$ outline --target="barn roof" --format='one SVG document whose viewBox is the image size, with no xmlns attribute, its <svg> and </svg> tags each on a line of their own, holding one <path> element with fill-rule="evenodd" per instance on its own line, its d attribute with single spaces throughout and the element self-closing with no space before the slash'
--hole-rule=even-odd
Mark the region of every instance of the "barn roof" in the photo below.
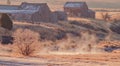
<svg viewBox="0 0 120 66">
<path fill-rule="evenodd" d="M 31 14 L 36 12 L 40 9 L 43 4 L 43 6 L 48 4 L 44 3 L 29 3 L 23 2 L 22 4 L 17 6 L 5 5 L 0 5 L 0 13 L 19 13 L 23 14 L 21 13 L 26 14 Z"/>
<path fill-rule="evenodd" d="M 42 6 L 48 5 L 45 3 L 28 3 L 24 2 L 19 6 L 23 9 L 28 10 L 33 10 L 40 9 L 41 5 Z"/>
<path fill-rule="evenodd" d="M 31 14 L 37 12 L 37 10 L 0 10 L 0 13 L 5 13 L 12 14 L 16 13 L 27 14 Z"/>
<path fill-rule="evenodd" d="M 7 10 L 19 9 L 18 8 L 18 6 L 14 5 L 0 5 L 0 9 Z"/>
<path fill-rule="evenodd" d="M 85 3 L 86 5 L 86 2 L 68 2 L 63 6 L 66 7 L 83 7 Z"/>
</svg>

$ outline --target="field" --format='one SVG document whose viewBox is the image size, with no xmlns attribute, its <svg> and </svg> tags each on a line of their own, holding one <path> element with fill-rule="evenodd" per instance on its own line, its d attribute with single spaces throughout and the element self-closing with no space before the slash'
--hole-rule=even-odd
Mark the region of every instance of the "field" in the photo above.
<svg viewBox="0 0 120 66">
<path fill-rule="evenodd" d="M 119 54 L 86 54 L 84 55 L 42 55 L 38 57 L 29 57 L 21 58 L 17 58 L 13 57 L 15 58 L 7 57 L 0 57 L 0 65 L 3 66 L 118 66 L 120 65 L 119 61 L 120 62 L 119 58 L 120 58 Z"/>
<path fill-rule="evenodd" d="M 115 32 L 111 31 L 109 27 L 113 24 L 112 23 L 99 20 L 90 19 L 78 18 L 73 18 L 69 17 L 69 19 L 70 21 L 55 23 L 56 24 L 47 23 L 33 24 L 25 22 L 14 22 L 13 35 L 15 32 L 15 36 L 19 38 L 21 36 L 27 39 L 27 43 L 29 41 L 37 41 L 35 40 L 38 32 L 39 35 L 40 33 L 40 41 L 36 44 L 38 44 L 37 47 L 33 47 L 38 49 L 37 50 L 34 54 L 33 54 L 29 56 L 24 56 L 14 51 L 17 51 L 17 49 L 15 45 L 13 44 L 12 46 L 11 44 L 7 45 L 1 45 L 0 48 L 0 56 L 1 54 L 0 61 L 0 65 L 11 66 L 19 66 L 17 65 L 24 66 L 29 65 L 34 66 L 32 65 L 39 66 L 89 66 L 87 65 L 92 66 L 119 66 L 120 59 L 119 52 L 120 52 L 119 49 L 114 50 L 114 48 L 109 52 L 110 51 L 105 51 L 105 49 L 108 49 L 104 46 L 108 46 L 108 48 L 112 47 L 112 46 L 116 47 L 116 48 L 120 46 L 119 43 L 120 35 Z M 35 38 L 33 39 L 28 39 L 31 34 L 32 35 L 31 37 Z M 18 39 L 17 42 L 14 44 L 18 43 L 19 45 L 19 43 Z M 21 45 L 21 43 L 25 44 L 24 42 L 20 42 Z M 21 30 L 21 29 L 24 30 L 22 33 Z M 101 41 L 101 40 L 106 40 L 102 42 Z M 91 46 L 91 47 L 89 46 L 90 44 Z M 24 47 L 23 45 L 22 49 Z M 30 29 L 30 33 L 29 31 Z"/>
<path fill-rule="evenodd" d="M 110 18 L 110 20 L 114 21 L 116 18 L 116 20 L 120 20 L 119 15 L 120 17 L 120 12 L 113 12 L 115 11 L 111 12 L 103 11 L 104 12 L 100 11 L 96 11 L 96 19 L 99 19 L 104 20 L 103 15 L 108 14 L 108 15 Z"/>
<path fill-rule="evenodd" d="M 112 1 L 106 0 L 103 4 L 102 1 L 103 0 L 90 0 L 92 1 L 87 1 L 89 6 L 92 10 L 96 11 L 96 19 L 88 18 L 68 17 L 68 21 L 60 21 L 56 23 L 46 22 L 35 23 L 25 22 L 13 21 L 13 28 L 11 31 L 0 27 L 0 36 L 12 36 L 14 40 L 12 44 L 0 44 L 0 66 L 119 66 L 120 64 L 120 10 L 115 8 L 119 8 L 119 2 L 118 0 Z M 63 6 L 66 1 L 69 1 L 67 0 L 40 0 L 32 1 L 34 0 L 29 0 L 29 2 L 47 2 L 50 7 L 52 11 L 57 10 L 63 10 Z M 20 4 L 21 1 L 19 0 L 18 1 L 12 0 L 12 5 L 16 5 Z M 3 0 L 1 0 L 0 4 L 4 4 L 7 3 Z M 111 19 L 105 19 L 106 15 Z M 111 9 L 106 9 L 108 7 Z M 27 1 L 28 0 L 24 0 L 22 1 Z M 78 1 L 80 0 L 76 0 L 74 1 Z M 98 5 L 100 3 L 102 3 L 102 4 Z M 104 9 L 100 9 L 102 8 L 106 8 Z M 115 4 L 117 5 L 112 5 Z"/>
</svg>

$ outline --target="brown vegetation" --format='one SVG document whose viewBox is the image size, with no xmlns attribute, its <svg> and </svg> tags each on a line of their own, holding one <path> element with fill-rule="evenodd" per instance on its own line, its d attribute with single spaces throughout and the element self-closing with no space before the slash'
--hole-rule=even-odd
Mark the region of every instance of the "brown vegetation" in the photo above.
<svg viewBox="0 0 120 66">
<path fill-rule="evenodd" d="M 36 24 L 26 23 L 14 22 L 13 32 L 15 37 L 14 36 L 15 40 L 13 45 L 16 47 L 14 48 L 19 47 L 16 51 L 19 49 L 19 53 L 25 55 L 30 55 L 26 52 L 28 52 L 32 50 L 35 50 L 36 52 L 36 49 L 31 48 L 31 44 L 32 46 L 32 47 L 37 46 L 36 48 L 39 46 L 41 46 L 41 48 L 38 48 L 38 54 L 42 52 L 49 52 L 60 51 L 65 52 L 63 51 L 82 53 L 98 53 L 102 51 L 103 52 L 105 48 L 104 47 L 101 49 L 97 47 L 97 44 L 101 41 L 106 40 L 110 39 L 108 40 L 114 39 L 114 40 L 119 38 L 119 35 L 116 34 L 112 31 L 111 31 L 109 27 L 113 24 L 111 23 L 90 19 L 86 19 L 82 18 L 78 19 L 79 18 L 74 18 L 69 21 L 61 22 L 52 24 L 50 23 L 46 23 Z M 29 48 L 29 50 L 27 49 L 24 48 Z M 112 34 L 110 33 L 113 32 Z M 38 43 L 33 43 L 36 42 Z M 37 36 L 36 34 L 37 32 Z M 40 41 L 40 45 L 39 43 Z M 31 53 L 33 52 L 29 52 Z M 41 36 L 38 36 L 39 35 Z M 36 37 L 38 38 L 35 38 Z M 41 40 L 38 40 L 39 39 Z M 33 42 L 30 42 L 31 41 Z"/>
<path fill-rule="evenodd" d="M 112 46 L 116 47 L 120 47 L 120 41 L 115 40 L 113 41 L 102 41 L 99 43 L 101 47 L 107 47 L 105 46 L 109 47 Z"/>
<path fill-rule="evenodd" d="M 14 30 L 19 29 L 17 28 L 21 28 L 25 29 L 26 28 L 31 30 L 40 34 L 40 38 L 42 42 L 42 46 L 40 46 L 45 48 L 42 48 L 48 51 L 76 51 L 81 50 L 82 53 L 82 49 L 83 50 L 87 52 L 90 51 L 94 51 L 92 47 L 93 47 L 92 45 L 98 44 L 97 43 L 97 41 L 102 40 L 104 40 L 107 35 L 109 32 L 109 28 L 107 24 L 102 22 L 97 22 L 94 20 L 87 19 L 85 20 L 77 21 L 61 22 L 54 24 L 49 23 L 33 24 L 35 25 L 28 23 L 21 23 L 15 22 Z M 94 50 L 95 48 L 96 50 L 95 46 L 94 45 Z M 89 39 L 89 43 L 88 41 Z"/>
<path fill-rule="evenodd" d="M 40 38 L 39 34 L 27 29 L 19 29 L 15 31 L 13 37 L 14 35 L 15 40 L 14 38 L 14 44 L 15 48 L 12 50 L 18 53 L 23 55 L 28 56 L 32 54 L 37 50 L 41 48 L 38 47 L 40 46 L 39 43 L 39 36 Z"/>
<path fill-rule="evenodd" d="M 100 11 L 101 12 L 97 11 L 96 12 L 96 19 L 104 20 L 107 21 L 112 22 L 116 22 L 120 21 L 119 15 L 120 17 L 120 12 L 112 12 L 102 11 L 104 12 Z"/>
<path fill-rule="evenodd" d="M 118 13 L 116 13 L 117 17 L 113 17 L 115 16 L 110 14 L 112 13 L 106 12 L 102 13 L 100 12 L 98 17 L 99 19 L 99 15 L 103 20 L 88 19 L 82 18 L 73 18 L 69 17 L 68 19 L 69 21 L 61 21 L 57 23 L 46 23 L 34 24 L 22 22 L 14 22 L 14 24 L 12 32 L 10 31 L 8 31 L 12 29 L 12 21 L 10 24 L 6 23 L 4 28 L 0 28 L 0 34 L 3 35 L 7 33 L 11 36 L 15 37 L 14 38 L 13 44 L 10 44 L 6 45 L 0 44 L 0 55 L 7 56 L 9 56 L 13 53 L 14 54 L 18 54 L 26 56 L 31 56 L 32 54 L 32 59 L 31 57 L 27 57 L 27 61 L 26 62 L 22 61 L 23 62 L 21 63 L 18 62 L 22 60 L 16 61 L 17 58 L 11 60 L 7 60 L 10 59 L 7 57 L 7 59 L 5 62 L 4 59 L 0 57 L 0 66 L 2 62 L 4 64 L 10 63 L 8 64 L 12 66 L 17 65 L 13 62 L 17 63 L 22 66 L 23 65 L 28 65 L 35 64 L 31 62 L 33 61 L 36 63 L 41 63 L 37 65 L 43 65 L 52 66 L 56 65 L 56 66 L 60 65 L 61 66 L 80 66 L 84 65 L 97 66 L 105 66 L 109 65 L 114 66 L 119 66 L 120 64 L 120 55 L 119 57 L 120 49 L 120 25 Z M 62 20 L 62 19 L 59 13 L 60 20 L 61 19 Z M 112 22 L 106 22 L 110 20 Z M 33 58 L 33 53 L 35 56 Z M 13 31 L 13 35 L 11 34 Z M 15 55 L 12 56 L 15 57 Z M 37 57 L 38 58 L 34 58 L 35 57 Z M 3 29 L 6 28 L 8 29 Z M 10 64 L 13 63 L 12 65 Z M 6 26 L 7 24 L 7 28 Z"/>
<path fill-rule="evenodd" d="M 101 13 L 102 17 L 102 19 L 106 21 L 111 19 L 110 18 L 110 17 L 108 13 L 104 13 L 106 14 Z"/>
</svg>

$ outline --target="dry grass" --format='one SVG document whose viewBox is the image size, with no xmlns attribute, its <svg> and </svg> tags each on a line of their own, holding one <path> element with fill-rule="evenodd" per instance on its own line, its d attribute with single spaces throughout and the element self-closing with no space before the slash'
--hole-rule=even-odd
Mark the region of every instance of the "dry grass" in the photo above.
<svg viewBox="0 0 120 66">
<path fill-rule="evenodd" d="M 101 41 L 98 45 L 97 47 L 100 48 L 104 49 L 106 51 L 116 53 L 120 53 L 120 41 L 118 40 L 111 41 L 107 40 L 109 41 Z"/>
<path fill-rule="evenodd" d="M 105 46 L 110 47 L 111 46 L 116 47 L 120 47 L 120 41 L 115 40 L 113 41 L 102 41 L 98 44 L 102 47 L 107 47 Z"/>
<path fill-rule="evenodd" d="M 68 17 L 68 20 L 73 21 L 79 21 L 87 23 L 90 23 L 92 21 L 89 19 L 83 18 L 75 17 L 77 18 L 73 17 Z"/>
<path fill-rule="evenodd" d="M 78 42 L 83 35 L 82 33 L 89 33 L 83 36 L 85 37 L 89 37 L 89 35 L 94 35 L 94 40 L 97 41 L 98 41 L 98 39 L 106 40 L 106 37 L 109 36 L 110 32 L 111 34 L 111 30 L 109 28 L 111 23 L 110 23 L 103 21 L 96 20 L 92 19 L 76 18 L 69 18 L 70 21 L 56 23 L 54 24 L 49 23 L 33 24 L 28 23 L 14 22 L 14 27 L 13 31 L 15 31 L 20 28 L 24 29 L 26 28 L 31 30 L 31 31 L 39 33 L 42 36 L 40 37 L 43 42 L 42 46 L 47 48 L 47 47 L 51 50 L 67 50 L 73 48 L 72 50 L 77 48 L 77 44 L 81 42 L 76 43 Z M 63 42 L 65 39 L 66 42 L 67 43 L 63 43 L 64 44 L 58 42 L 57 44 L 56 41 L 60 41 Z M 68 38 L 69 36 L 69 39 L 73 38 L 75 39 L 70 40 L 67 42 L 66 40 L 68 40 L 67 36 Z M 89 38 L 86 38 L 86 40 L 82 40 L 87 42 L 87 40 L 91 39 Z M 109 39 L 113 39 L 110 35 Z M 48 41 L 49 41 L 51 42 L 49 43 L 50 42 L 46 43 Z M 77 37 L 75 38 L 73 37 Z M 113 37 L 113 34 L 112 35 Z M 45 41 L 45 44 L 44 42 Z M 64 46 L 61 46 L 62 45 Z"/>
<path fill-rule="evenodd" d="M 12 35 L 12 31 L 8 30 L 9 29 L 5 29 L 1 27 L 0 28 L 0 36 L 11 36 Z"/>
<path fill-rule="evenodd" d="M 39 36 L 40 38 L 39 34 L 27 29 L 17 29 L 14 33 L 13 35 L 15 39 L 14 40 L 14 45 L 12 45 L 16 47 L 12 49 L 14 50 L 12 51 L 16 51 L 15 52 L 23 55 L 28 56 L 32 54 L 36 51 L 40 49 L 39 45 L 40 46 L 39 38 L 40 40 Z"/>
<path fill-rule="evenodd" d="M 120 12 L 106 12 L 108 11 L 104 12 L 98 12 L 100 11 L 96 12 L 96 19 L 100 19 L 103 20 L 103 18 L 102 14 L 106 14 L 107 13 L 110 18 L 110 21 L 115 21 L 113 20 L 119 21 L 120 20 L 119 15 L 120 17 Z"/>
<path fill-rule="evenodd" d="M 91 8 L 92 10 L 102 12 L 120 12 L 120 9 L 108 8 Z"/>
<path fill-rule="evenodd" d="M 41 40 L 45 40 L 42 43 L 42 47 L 45 47 L 41 49 L 43 50 L 46 51 L 73 51 L 71 52 L 75 51 L 78 52 L 78 50 L 85 51 L 85 52 L 94 51 L 93 49 L 96 49 L 95 47 L 96 41 L 97 41 L 99 37 L 96 37 L 97 33 L 101 34 L 105 34 L 105 35 L 109 33 L 105 32 L 108 30 L 108 27 L 106 23 L 102 22 L 96 22 L 96 20 L 88 19 L 84 19 L 82 20 L 75 21 L 65 22 L 60 22 L 55 24 L 47 23 L 41 23 L 40 25 L 38 24 L 23 23 L 19 24 L 21 23 L 15 23 L 14 30 L 18 29 L 19 28 L 27 28 L 33 31 L 40 33 L 40 34 L 42 37 L 41 36 Z M 94 48 L 92 49 L 90 49 L 91 47 L 91 42 L 94 46 Z M 104 40 L 104 37 L 103 38 Z"/>
<path fill-rule="evenodd" d="M 67 34 L 67 39 L 65 40 L 61 40 L 64 42 L 57 41 L 57 45 L 56 46 L 59 52 L 60 51 L 64 51 L 62 52 L 67 51 L 69 52 L 69 51 L 73 52 L 77 52 L 83 54 L 89 52 L 87 53 L 91 52 L 91 54 L 94 50 L 95 49 L 96 49 L 95 46 L 97 44 L 96 40 L 97 40 L 95 36 L 88 33 L 82 33 L 81 35 L 83 36 L 81 37 L 76 36 L 75 38 L 75 36 L 71 34 Z M 89 41 L 88 42 L 88 40 L 89 40 Z M 96 50 L 96 51 L 97 51 L 98 50 Z"/>
<path fill-rule="evenodd" d="M 20 2 L 15 2 L 11 1 L 11 5 L 18 5 L 22 3 Z M 7 2 L 7 0 L 3 1 L 1 1 L 0 4 L 4 5 L 8 5 Z"/>
<path fill-rule="evenodd" d="M 11 56 L 12 54 L 12 49 L 10 49 L 14 47 L 10 44 L 6 45 L 0 44 L 0 55 L 7 56 Z"/>
<path fill-rule="evenodd" d="M 92 19 L 76 18 L 70 18 L 69 21 L 54 23 L 56 24 L 46 23 L 35 24 L 20 22 L 14 22 L 13 33 L 17 35 L 15 36 L 19 38 L 21 37 L 23 39 L 27 39 L 25 42 L 24 40 L 20 41 L 18 38 L 17 41 L 14 43 L 18 43 L 16 44 L 21 45 L 21 43 L 27 42 L 31 40 L 31 39 L 28 38 L 32 37 L 36 37 L 36 33 L 40 35 L 39 38 L 41 42 L 39 43 L 41 44 L 35 43 L 39 45 L 36 46 L 41 46 L 41 48 L 37 49 L 42 51 L 38 51 L 38 54 L 44 52 L 51 52 L 55 51 L 64 52 L 70 52 L 83 53 L 96 53 L 101 52 L 103 51 L 98 48 L 97 47 L 97 43 L 102 40 L 109 40 L 113 39 L 115 40 L 119 38 L 119 36 L 111 31 L 110 28 L 109 28 L 112 23 Z M 37 39 L 31 41 L 35 42 L 34 41 L 36 42 Z M 31 36 L 29 37 L 28 35 L 27 37 L 27 34 Z M 29 30 L 24 30 L 24 29 L 28 29 Z M 18 30 L 21 29 L 23 30 Z M 18 41 L 19 41 L 21 42 L 17 42 Z M 16 31 L 17 29 L 17 33 Z"/>
</svg>

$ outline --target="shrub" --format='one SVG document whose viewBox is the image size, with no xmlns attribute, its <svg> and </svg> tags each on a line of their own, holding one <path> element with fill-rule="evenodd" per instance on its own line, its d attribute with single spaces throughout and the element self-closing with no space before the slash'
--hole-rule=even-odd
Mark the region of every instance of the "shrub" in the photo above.
<svg viewBox="0 0 120 66">
<path fill-rule="evenodd" d="M 39 34 L 27 29 L 19 29 L 15 31 L 14 34 L 14 39 L 15 37 L 14 41 L 15 49 L 14 49 L 16 52 L 25 56 L 28 56 L 32 54 L 36 51 L 38 50 L 39 46 Z"/>
<path fill-rule="evenodd" d="M 102 17 L 105 21 L 110 20 L 110 17 L 108 13 L 102 14 L 104 13 L 101 13 Z"/>
</svg>

